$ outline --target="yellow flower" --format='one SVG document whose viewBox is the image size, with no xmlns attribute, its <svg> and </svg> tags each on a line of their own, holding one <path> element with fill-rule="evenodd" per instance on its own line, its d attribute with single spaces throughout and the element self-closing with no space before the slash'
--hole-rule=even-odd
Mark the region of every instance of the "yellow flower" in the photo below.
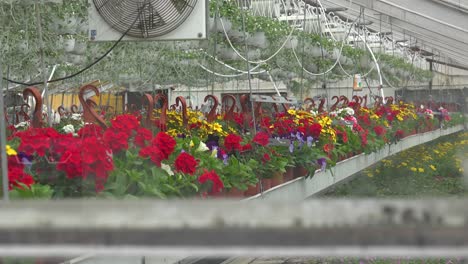
<svg viewBox="0 0 468 264">
<path fill-rule="evenodd" d="M 17 155 L 17 152 L 8 145 L 6 145 L 6 151 L 8 156 L 13 156 Z"/>
<path fill-rule="evenodd" d="M 222 132 L 223 131 L 222 126 L 218 123 L 213 123 L 212 129 L 215 131 L 220 132 Z"/>
<path fill-rule="evenodd" d="M 418 171 L 421 173 L 425 172 L 424 171 L 424 169 L 422 168 L 418 168 Z"/>
<path fill-rule="evenodd" d="M 436 171 L 436 167 L 433 165 L 428 166 L 434 171 Z"/>
<path fill-rule="evenodd" d="M 413 167 L 411 167 L 410 170 L 414 172 L 418 171 L 417 170 L 417 168 Z"/>
<path fill-rule="evenodd" d="M 406 166 L 409 165 L 405 162 L 402 162 L 401 164 L 402 166 Z"/>
<path fill-rule="evenodd" d="M 434 150 L 433 149 L 434 153 L 438 154 L 441 153 L 437 150 Z"/>
<path fill-rule="evenodd" d="M 194 143 L 191 139 L 189 146 L 190 146 L 190 148 L 194 147 Z"/>
<path fill-rule="evenodd" d="M 190 123 L 193 124 L 194 124 L 198 123 L 199 119 L 197 117 L 193 117 L 190 119 Z"/>
</svg>

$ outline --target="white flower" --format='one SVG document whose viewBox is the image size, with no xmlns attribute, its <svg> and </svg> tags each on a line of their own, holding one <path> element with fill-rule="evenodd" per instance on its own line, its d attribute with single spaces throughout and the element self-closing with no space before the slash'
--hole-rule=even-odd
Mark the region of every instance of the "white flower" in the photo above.
<svg viewBox="0 0 468 264">
<path fill-rule="evenodd" d="M 200 142 L 200 143 L 196 151 L 199 152 L 203 152 L 209 150 L 209 149 L 204 142 Z"/>
<path fill-rule="evenodd" d="M 79 121 L 80 119 L 81 121 L 81 114 L 77 113 L 73 113 L 71 117 L 71 119 Z"/>
<path fill-rule="evenodd" d="M 67 125 L 62 128 L 65 133 L 74 133 L 75 131 L 74 126 L 72 124 L 68 124 L 70 125 Z"/>
<path fill-rule="evenodd" d="M 30 126 L 30 122 L 28 121 L 24 121 L 22 122 L 21 122 L 15 125 L 14 127 L 17 128 L 28 128 Z"/>
<path fill-rule="evenodd" d="M 172 171 L 170 166 L 166 164 L 162 163 L 161 164 L 161 168 L 169 174 L 167 175 L 173 176 L 174 174 L 174 172 Z"/>
<path fill-rule="evenodd" d="M 318 112 L 313 110 L 310 110 L 310 112 L 313 116 L 317 116 L 318 114 Z"/>
<path fill-rule="evenodd" d="M 59 124 L 61 122 L 61 118 L 59 114 L 54 111 L 53 112 L 53 116 L 52 114 L 53 118 L 52 123 L 55 124 Z"/>
<path fill-rule="evenodd" d="M 345 110 L 347 115 L 353 116 L 355 113 L 354 109 L 350 108 L 351 107 L 347 107 L 343 110 Z"/>
</svg>

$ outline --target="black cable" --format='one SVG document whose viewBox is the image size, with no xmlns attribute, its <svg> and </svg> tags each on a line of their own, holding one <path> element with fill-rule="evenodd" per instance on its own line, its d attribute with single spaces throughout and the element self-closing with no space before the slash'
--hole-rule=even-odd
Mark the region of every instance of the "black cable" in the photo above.
<svg viewBox="0 0 468 264">
<path fill-rule="evenodd" d="M 86 71 L 98 63 L 108 55 L 122 40 L 133 27 L 138 20 L 145 7 L 144 5 L 139 12 L 136 18 L 132 24 L 122 35 L 114 44 L 110 49 L 95 61 L 87 66 L 81 70 L 75 73 L 68 76 L 47 81 L 47 83 L 51 83 L 61 81 L 72 78 Z M 13 80 L 3 77 L 3 80 L 20 85 L 31 86 L 43 84 L 45 82 L 39 82 L 27 83 Z"/>
</svg>

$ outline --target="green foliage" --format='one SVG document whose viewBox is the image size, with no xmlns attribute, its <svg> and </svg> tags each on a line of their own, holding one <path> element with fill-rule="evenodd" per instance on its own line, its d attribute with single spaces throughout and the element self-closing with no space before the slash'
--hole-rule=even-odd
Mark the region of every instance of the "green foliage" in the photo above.
<svg viewBox="0 0 468 264">
<path fill-rule="evenodd" d="M 21 188 L 17 187 L 9 192 L 11 199 L 49 199 L 53 196 L 53 191 L 49 185 L 34 184 L 29 187 L 29 189 L 26 185 L 22 185 Z"/>
</svg>

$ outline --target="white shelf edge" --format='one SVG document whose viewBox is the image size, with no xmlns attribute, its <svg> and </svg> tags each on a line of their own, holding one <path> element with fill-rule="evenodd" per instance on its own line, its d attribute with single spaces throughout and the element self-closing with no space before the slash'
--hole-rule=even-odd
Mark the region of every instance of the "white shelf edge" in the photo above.
<svg viewBox="0 0 468 264">
<path fill-rule="evenodd" d="M 317 171 L 313 177 L 307 180 L 303 177 L 295 179 L 256 195 L 245 199 L 246 201 L 257 200 L 283 200 L 302 201 L 327 189 L 328 189 L 345 180 L 349 177 L 375 164 L 385 158 L 391 156 L 415 146 L 429 142 L 441 137 L 462 131 L 464 128 L 463 124 L 449 128 L 436 130 L 406 137 L 397 143 L 386 147 L 376 152 L 369 154 L 361 154 L 339 162 L 331 169 L 323 172 Z"/>
</svg>

